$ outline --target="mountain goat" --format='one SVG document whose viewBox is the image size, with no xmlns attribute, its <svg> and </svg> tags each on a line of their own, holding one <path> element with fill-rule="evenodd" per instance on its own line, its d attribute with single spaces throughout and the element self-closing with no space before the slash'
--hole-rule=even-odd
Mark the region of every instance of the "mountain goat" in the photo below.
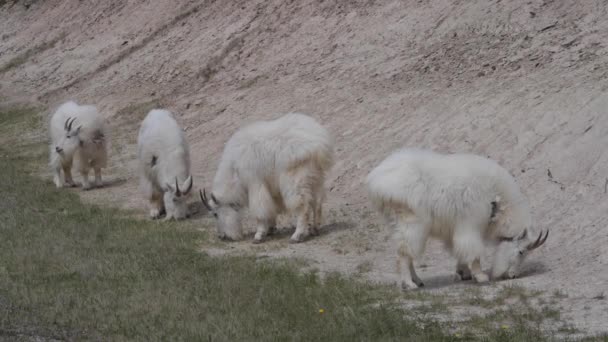
<svg viewBox="0 0 608 342">
<path fill-rule="evenodd" d="M 182 219 L 188 216 L 187 203 L 193 183 L 190 167 L 189 146 L 181 129 L 171 113 L 166 110 L 154 109 L 149 112 L 141 124 L 138 137 L 138 148 L 137 152 L 140 170 L 140 183 L 141 189 L 151 205 L 150 216 L 154 219 L 166 214 L 165 219 L 175 218 L 177 220 Z"/>
<path fill-rule="evenodd" d="M 468 154 L 440 154 L 429 150 L 403 149 L 393 153 L 370 172 L 366 180 L 371 200 L 388 222 L 395 227 L 398 257 L 397 261 L 402 289 L 424 286 L 414 269 L 413 260 L 423 253 L 427 239 L 431 237 L 441 240 L 457 259 L 457 273 L 464 279 L 470 279 L 471 273 L 477 282 L 486 282 L 490 278 L 481 270 L 480 259 L 485 244 L 497 245 L 492 272 L 493 279 L 507 276 L 512 278 L 516 276 L 519 266 L 530 251 L 542 245 L 549 236 L 541 231 L 536 239 L 531 235 L 532 221 L 529 205 L 512 176 L 503 168 L 493 161 L 479 156 Z"/>
<path fill-rule="evenodd" d="M 217 218 L 219 238 L 236 240 L 242 238 L 241 209 L 246 206 L 256 222 L 255 244 L 261 242 L 275 227 L 277 215 L 287 211 L 297 215 L 296 229 L 290 240 L 292 242 L 302 242 L 309 234 L 316 235 L 321 221 L 325 176 L 333 164 L 333 141 L 328 131 L 310 116 L 298 113 L 290 113 L 274 120 L 257 122 L 242 128 L 233 135 L 226 144 L 213 184 L 213 190 L 208 199 L 205 192 L 201 192 L 201 199 L 207 208 Z M 311 216 L 313 221 L 310 227 Z"/>
<path fill-rule="evenodd" d="M 89 169 L 94 169 L 95 179 L 94 185 L 97 187 L 102 185 L 101 168 L 106 167 L 107 159 L 107 133 L 103 119 L 94 106 L 88 105 L 79 105 L 71 100 L 60 106 L 52 116 L 49 126 L 50 138 L 50 165 L 54 175 L 54 182 L 57 187 L 68 186 L 75 186 L 71 172 L 73 160 L 76 160 L 76 165 L 83 179 L 83 189 L 87 190 L 93 188 L 88 179 Z"/>
</svg>

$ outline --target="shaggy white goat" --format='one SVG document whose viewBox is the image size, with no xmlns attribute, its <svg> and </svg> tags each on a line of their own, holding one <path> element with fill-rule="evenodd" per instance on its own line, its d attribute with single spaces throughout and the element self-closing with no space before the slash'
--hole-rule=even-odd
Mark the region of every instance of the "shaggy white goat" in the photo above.
<svg viewBox="0 0 608 342">
<path fill-rule="evenodd" d="M 457 273 L 464 279 L 470 279 L 471 272 L 477 282 L 485 282 L 490 279 L 481 269 L 480 258 L 486 244 L 497 244 L 492 271 L 492 278 L 515 277 L 519 266 L 529 252 L 543 244 L 549 233 L 542 238 L 542 231 L 535 240 L 531 235 L 532 219 L 528 203 L 512 176 L 503 168 L 493 161 L 479 156 L 468 154 L 440 154 L 427 150 L 403 149 L 395 152 L 378 165 L 366 178 L 371 199 L 390 224 L 394 226 L 398 256 L 397 263 L 403 288 L 415 288 L 424 285 L 414 270 L 413 260 L 423 253 L 427 239 L 431 237 L 441 240 L 457 259 Z"/>
<path fill-rule="evenodd" d="M 49 126 L 50 138 L 50 165 L 54 174 L 54 182 L 57 187 L 68 186 L 75 186 L 71 173 L 73 160 L 76 160 L 76 166 L 83 178 L 83 189 L 87 190 L 93 188 L 88 179 L 88 174 L 91 168 L 94 170 L 95 178 L 94 186 L 102 186 L 101 168 L 106 167 L 107 159 L 107 135 L 104 120 L 95 107 L 90 105 L 79 105 L 71 100 L 60 106 L 52 116 Z"/>
<path fill-rule="evenodd" d="M 182 219 L 188 216 L 187 203 L 193 184 L 193 180 L 190 171 L 189 146 L 181 129 L 171 113 L 166 110 L 154 109 L 149 112 L 141 124 L 138 139 L 138 157 L 140 168 L 140 181 L 141 189 L 151 205 L 150 216 L 155 219 L 166 213 L 166 219 Z"/>
<path fill-rule="evenodd" d="M 325 195 L 324 184 L 326 174 L 333 164 L 333 141 L 327 130 L 311 117 L 304 114 L 290 113 L 274 120 L 257 122 L 242 128 L 234 134 L 226 144 L 213 184 L 213 190 L 209 199 L 203 191 L 200 198 L 217 219 L 219 238 L 236 240 L 242 238 L 241 209 L 248 206 L 250 214 L 255 218 L 257 227 L 254 243 L 261 242 L 269 232 L 275 228 L 277 215 L 286 212 L 296 213 L 297 217 L 296 229 L 291 238 L 291 242 L 302 242 L 309 234 L 316 235 L 321 222 L 322 204 Z M 312 216 L 312 227 L 309 221 Z"/>
</svg>

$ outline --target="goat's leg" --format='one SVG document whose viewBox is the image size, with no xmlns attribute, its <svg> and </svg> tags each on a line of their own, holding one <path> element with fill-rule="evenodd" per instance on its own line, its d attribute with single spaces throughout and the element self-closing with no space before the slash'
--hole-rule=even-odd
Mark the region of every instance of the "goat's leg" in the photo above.
<svg viewBox="0 0 608 342">
<path fill-rule="evenodd" d="M 422 254 L 424 250 L 428 234 L 424 223 L 412 216 L 398 218 L 397 223 L 395 237 L 398 241 L 398 262 L 397 264 L 400 276 L 401 289 L 411 289 L 425 286 L 414 270 L 414 258 Z"/>
<path fill-rule="evenodd" d="M 65 181 L 64 187 L 65 186 L 70 187 L 74 187 L 77 185 L 76 184 L 73 179 L 71 169 L 72 171 L 72 166 L 71 164 L 67 164 L 63 166 L 62 165 Z"/>
<path fill-rule="evenodd" d="M 260 243 L 265 239 L 268 234 L 271 225 L 274 225 L 276 220 L 277 210 L 274 200 L 267 186 L 263 183 L 250 184 L 248 191 L 249 203 L 249 211 L 253 218 L 255 218 L 256 224 L 256 231 L 253 243 Z"/>
<path fill-rule="evenodd" d="M 290 242 L 295 243 L 304 241 L 306 237 L 310 234 L 310 215 L 311 209 L 309 204 L 307 201 L 303 201 L 303 202 L 297 211 L 296 229 L 294 233 L 290 238 Z"/>
<path fill-rule="evenodd" d="M 255 244 L 262 243 L 268 234 L 270 228 L 269 225 L 269 220 L 260 219 L 256 219 L 256 231 L 253 242 Z"/>
<path fill-rule="evenodd" d="M 480 258 L 478 256 L 471 264 L 470 268 L 473 276 L 478 283 L 484 283 L 489 281 L 489 276 L 481 270 Z"/>
<path fill-rule="evenodd" d="M 165 211 L 163 197 L 162 193 L 153 190 L 149 196 L 150 209 L 150 213 L 149 214 L 152 219 L 157 219 L 161 217 L 161 216 L 165 214 Z"/>
<path fill-rule="evenodd" d="M 306 237 L 310 234 L 310 220 L 313 214 L 313 188 L 310 186 L 314 177 L 314 171 L 309 166 L 302 166 L 280 176 L 280 181 L 281 194 L 284 203 L 289 212 L 294 213 L 297 217 L 295 233 L 290 237 L 290 242 L 295 243 L 304 241 Z"/>
<path fill-rule="evenodd" d="M 481 229 L 475 229 L 474 225 L 468 222 L 464 222 L 459 224 L 455 227 L 453 239 L 453 252 L 457 259 L 459 264 L 467 265 L 471 272 L 473 278 L 480 283 L 489 281 L 489 276 L 481 270 L 480 259 L 484 249 L 483 239 L 481 235 Z M 487 225 L 487 221 L 483 223 Z"/>
<path fill-rule="evenodd" d="M 416 274 L 413 262 L 414 261 L 412 257 L 406 253 L 404 253 L 402 248 L 399 249 L 397 263 L 397 267 L 400 278 L 400 285 L 403 290 L 412 289 L 424 286 L 424 285 L 420 278 Z"/>
<path fill-rule="evenodd" d="M 64 180 L 61 173 L 62 171 L 62 167 L 60 166 L 55 166 L 57 167 L 53 167 L 53 181 L 57 188 L 60 188 L 64 186 Z"/>
<path fill-rule="evenodd" d="M 80 171 L 80 172 L 82 179 L 82 189 L 84 190 L 88 190 L 92 189 L 92 186 L 90 182 L 89 181 L 89 169 L 87 168 L 82 168 Z"/>
<path fill-rule="evenodd" d="M 101 168 L 97 167 L 94 168 L 95 180 L 95 186 L 98 187 L 102 187 L 103 185 L 101 172 Z"/>
<path fill-rule="evenodd" d="M 322 219 L 322 200 L 318 198 L 317 197 L 313 204 L 314 208 L 313 215 L 313 223 L 311 227 L 311 234 L 315 236 L 319 235 L 319 230 L 321 225 Z"/>
</svg>

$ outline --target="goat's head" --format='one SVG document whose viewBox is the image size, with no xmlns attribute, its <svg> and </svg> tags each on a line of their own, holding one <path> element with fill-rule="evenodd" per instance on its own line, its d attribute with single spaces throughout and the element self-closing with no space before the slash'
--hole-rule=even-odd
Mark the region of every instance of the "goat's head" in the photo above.
<svg viewBox="0 0 608 342">
<path fill-rule="evenodd" d="M 545 232 L 544 237 L 542 230 L 537 237 L 533 237 L 528 233 L 528 229 L 524 229 L 518 236 L 512 237 L 501 237 L 494 257 L 494 261 L 492 269 L 492 278 L 498 279 L 503 278 L 514 278 L 518 275 L 520 266 L 530 252 L 544 244 L 548 237 L 549 231 Z"/>
<path fill-rule="evenodd" d="M 167 218 L 173 218 L 177 220 L 183 219 L 189 216 L 188 213 L 188 204 L 187 202 L 190 197 L 190 193 L 193 186 L 193 180 L 190 174 L 182 184 L 181 189 L 176 176 L 174 185 L 170 184 L 165 184 L 163 199 L 164 201 Z"/>
<path fill-rule="evenodd" d="M 64 129 L 65 133 L 60 140 L 56 142 L 55 148 L 55 152 L 62 156 L 69 156 L 73 155 L 77 148 L 81 145 L 81 141 L 79 136 L 82 126 L 74 127 L 74 123 L 76 118 L 69 117 L 64 124 Z"/>
<path fill-rule="evenodd" d="M 242 224 L 240 210 L 240 205 L 232 203 L 227 203 L 221 202 L 211 193 L 209 198 L 208 198 L 204 189 L 203 191 L 199 191 L 200 198 L 206 208 L 216 218 L 218 235 L 221 240 L 238 240 L 242 238 Z"/>
</svg>

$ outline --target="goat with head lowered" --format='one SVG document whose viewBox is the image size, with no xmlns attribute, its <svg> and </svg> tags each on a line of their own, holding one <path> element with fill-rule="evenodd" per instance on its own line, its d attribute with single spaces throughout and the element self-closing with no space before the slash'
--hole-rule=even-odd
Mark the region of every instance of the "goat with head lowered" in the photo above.
<svg viewBox="0 0 608 342">
<path fill-rule="evenodd" d="M 183 219 L 189 216 L 188 207 L 188 201 L 193 185 L 193 180 L 190 170 L 190 164 L 189 145 L 182 130 L 171 113 L 166 110 L 154 109 L 148 113 L 142 123 L 139 131 L 137 152 L 140 171 L 140 185 L 145 197 L 150 201 L 150 216 L 155 219 L 165 215 L 165 219 Z"/>
</svg>

